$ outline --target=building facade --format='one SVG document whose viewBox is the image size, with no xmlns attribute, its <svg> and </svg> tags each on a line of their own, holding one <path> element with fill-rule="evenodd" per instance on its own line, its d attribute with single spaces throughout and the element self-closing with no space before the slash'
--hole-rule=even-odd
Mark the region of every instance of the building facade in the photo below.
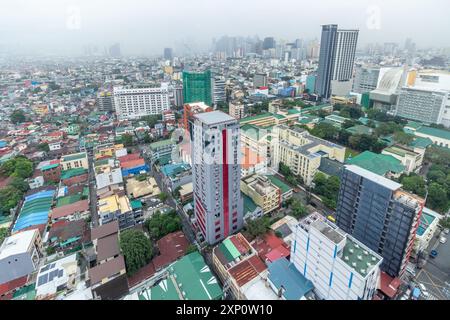
<svg viewBox="0 0 450 320">
<path fill-rule="evenodd" d="M 114 103 L 116 112 L 119 119 L 137 119 L 144 116 L 161 114 L 165 111 L 169 110 L 170 106 L 168 89 L 166 87 L 154 88 L 130 88 L 114 87 Z"/>
<path fill-rule="evenodd" d="M 183 71 L 183 99 L 185 104 L 199 102 L 203 102 L 208 105 L 212 105 L 212 90 L 211 72 L 212 71 L 208 70 L 204 72 L 193 72 Z"/>
<path fill-rule="evenodd" d="M 298 270 L 309 280 L 314 284 L 314 291 L 319 298 L 327 300 L 371 300 L 377 289 L 380 275 L 380 266 L 382 262 L 382 257 L 328 221 L 319 214 L 315 213 L 302 220 L 296 227 L 294 231 L 294 242 L 291 246 L 291 261 Z"/>
<path fill-rule="evenodd" d="M 321 158 L 324 157 L 344 163 L 345 157 L 345 147 L 340 146 L 330 142 L 311 135 L 305 130 L 298 128 L 290 128 L 284 125 L 275 127 L 275 138 L 271 142 L 274 146 L 272 167 L 278 168 L 281 162 L 290 168 L 293 174 L 300 176 L 306 185 L 310 185 L 312 182 L 321 162 Z"/>
<path fill-rule="evenodd" d="M 282 193 L 281 189 L 276 186 L 268 177 L 262 175 L 254 174 L 241 179 L 241 191 L 246 195 L 250 197 L 256 205 L 262 208 L 264 214 L 269 213 L 277 209 L 281 206 L 282 198 Z"/>
<path fill-rule="evenodd" d="M 225 113 L 218 111 L 211 112 L 194 115 L 192 160 L 193 165 L 194 207 L 196 226 L 199 232 L 208 244 L 214 244 L 220 241 L 241 229 L 243 224 L 243 204 L 240 191 L 241 160 L 240 145 L 240 129 L 237 121 Z"/>
<path fill-rule="evenodd" d="M 383 261 L 380 269 L 393 277 L 400 275 L 404 272 L 412 250 L 424 203 L 423 199 L 402 190 L 400 184 L 354 165 L 346 165 L 343 170 L 336 212 L 336 223 L 342 229 L 383 257 Z"/>
<path fill-rule="evenodd" d="M 113 94 L 109 91 L 101 91 L 97 96 L 97 108 L 99 112 L 110 112 L 114 111 L 114 101 Z"/>
<path fill-rule="evenodd" d="M 353 68 L 359 31 L 357 30 L 339 30 L 337 25 L 323 25 L 322 30 L 318 72 L 316 87 L 316 93 L 326 99 L 330 97 L 332 93 L 332 81 L 335 82 L 334 86 L 340 89 L 332 94 L 339 95 L 346 95 L 342 92 L 351 90 L 351 80 L 353 76 Z"/>
</svg>

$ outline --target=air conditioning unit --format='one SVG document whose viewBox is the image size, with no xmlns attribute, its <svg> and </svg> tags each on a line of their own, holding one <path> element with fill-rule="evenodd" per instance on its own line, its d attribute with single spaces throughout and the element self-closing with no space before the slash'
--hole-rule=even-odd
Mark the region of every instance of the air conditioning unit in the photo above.
<svg viewBox="0 0 450 320">
<path fill-rule="evenodd" d="M 362 260 L 362 256 L 360 255 L 357 256 L 358 260 Z"/>
<path fill-rule="evenodd" d="M 367 271 L 365 269 L 361 269 L 361 273 L 365 273 Z"/>
<path fill-rule="evenodd" d="M 353 262 L 352 265 L 354 267 L 356 267 L 357 263 L 356 265 L 356 262 Z"/>
<path fill-rule="evenodd" d="M 348 261 L 349 259 L 348 255 L 347 257 L 346 255 L 344 258 L 345 261 Z"/>
</svg>

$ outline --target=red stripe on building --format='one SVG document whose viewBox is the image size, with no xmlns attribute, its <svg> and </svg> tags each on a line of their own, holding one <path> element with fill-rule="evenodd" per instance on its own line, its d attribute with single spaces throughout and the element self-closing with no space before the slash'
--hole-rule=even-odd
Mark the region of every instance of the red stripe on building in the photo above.
<svg viewBox="0 0 450 320">
<path fill-rule="evenodd" d="M 222 166 L 223 172 L 223 192 L 224 214 L 224 237 L 226 238 L 229 234 L 229 182 L 228 177 L 229 173 L 228 171 L 229 169 L 227 155 L 227 129 L 223 129 L 222 132 L 223 155 L 223 162 Z"/>
</svg>

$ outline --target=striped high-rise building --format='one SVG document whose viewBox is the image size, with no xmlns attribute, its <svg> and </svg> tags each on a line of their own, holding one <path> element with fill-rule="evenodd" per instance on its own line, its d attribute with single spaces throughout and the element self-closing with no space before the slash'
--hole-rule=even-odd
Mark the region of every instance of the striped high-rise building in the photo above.
<svg viewBox="0 0 450 320">
<path fill-rule="evenodd" d="M 351 81 L 353 73 L 353 67 L 355 56 L 359 30 L 339 30 L 337 25 L 323 25 L 322 30 L 318 71 L 316 86 L 316 93 L 327 100 L 332 95 L 332 81 L 337 91 L 342 91 L 340 87 L 348 87 L 349 92 L 351 89 Z"/>
<path fill-rule="evenodd" d="M 243 223 L 243 203 L 240 191 L 241 158 L 240 145 L 240 127 L 236 119 L 220 111 L 214 111 L 194 115 L 192 155 L 195 225 L 199 234 L 201 234 L 207 243 L 214 244 L 226 238 L 231 234 L 241 230 Z"/>
</svg>

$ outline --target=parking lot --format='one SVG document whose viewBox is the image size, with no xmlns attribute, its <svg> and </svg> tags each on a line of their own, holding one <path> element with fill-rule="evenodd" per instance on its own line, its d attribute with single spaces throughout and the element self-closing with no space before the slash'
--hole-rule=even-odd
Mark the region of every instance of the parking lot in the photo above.
<svg viewBox="0 0 450 320">
<path fill-rule="evenodd" d="M 435 258 L 428 258 L 424 267 L 416 273 L 415 281 L 424 285 L 431 296 L 431 299 L 444 300 L 450 299 L 450 242 L 448 241 L 444 244 L 439 243 L 439 237 L 434 237 L 430 246 L 429 251 L 434 249 L 438 252 L 438 256 Z"/>
</svg>

